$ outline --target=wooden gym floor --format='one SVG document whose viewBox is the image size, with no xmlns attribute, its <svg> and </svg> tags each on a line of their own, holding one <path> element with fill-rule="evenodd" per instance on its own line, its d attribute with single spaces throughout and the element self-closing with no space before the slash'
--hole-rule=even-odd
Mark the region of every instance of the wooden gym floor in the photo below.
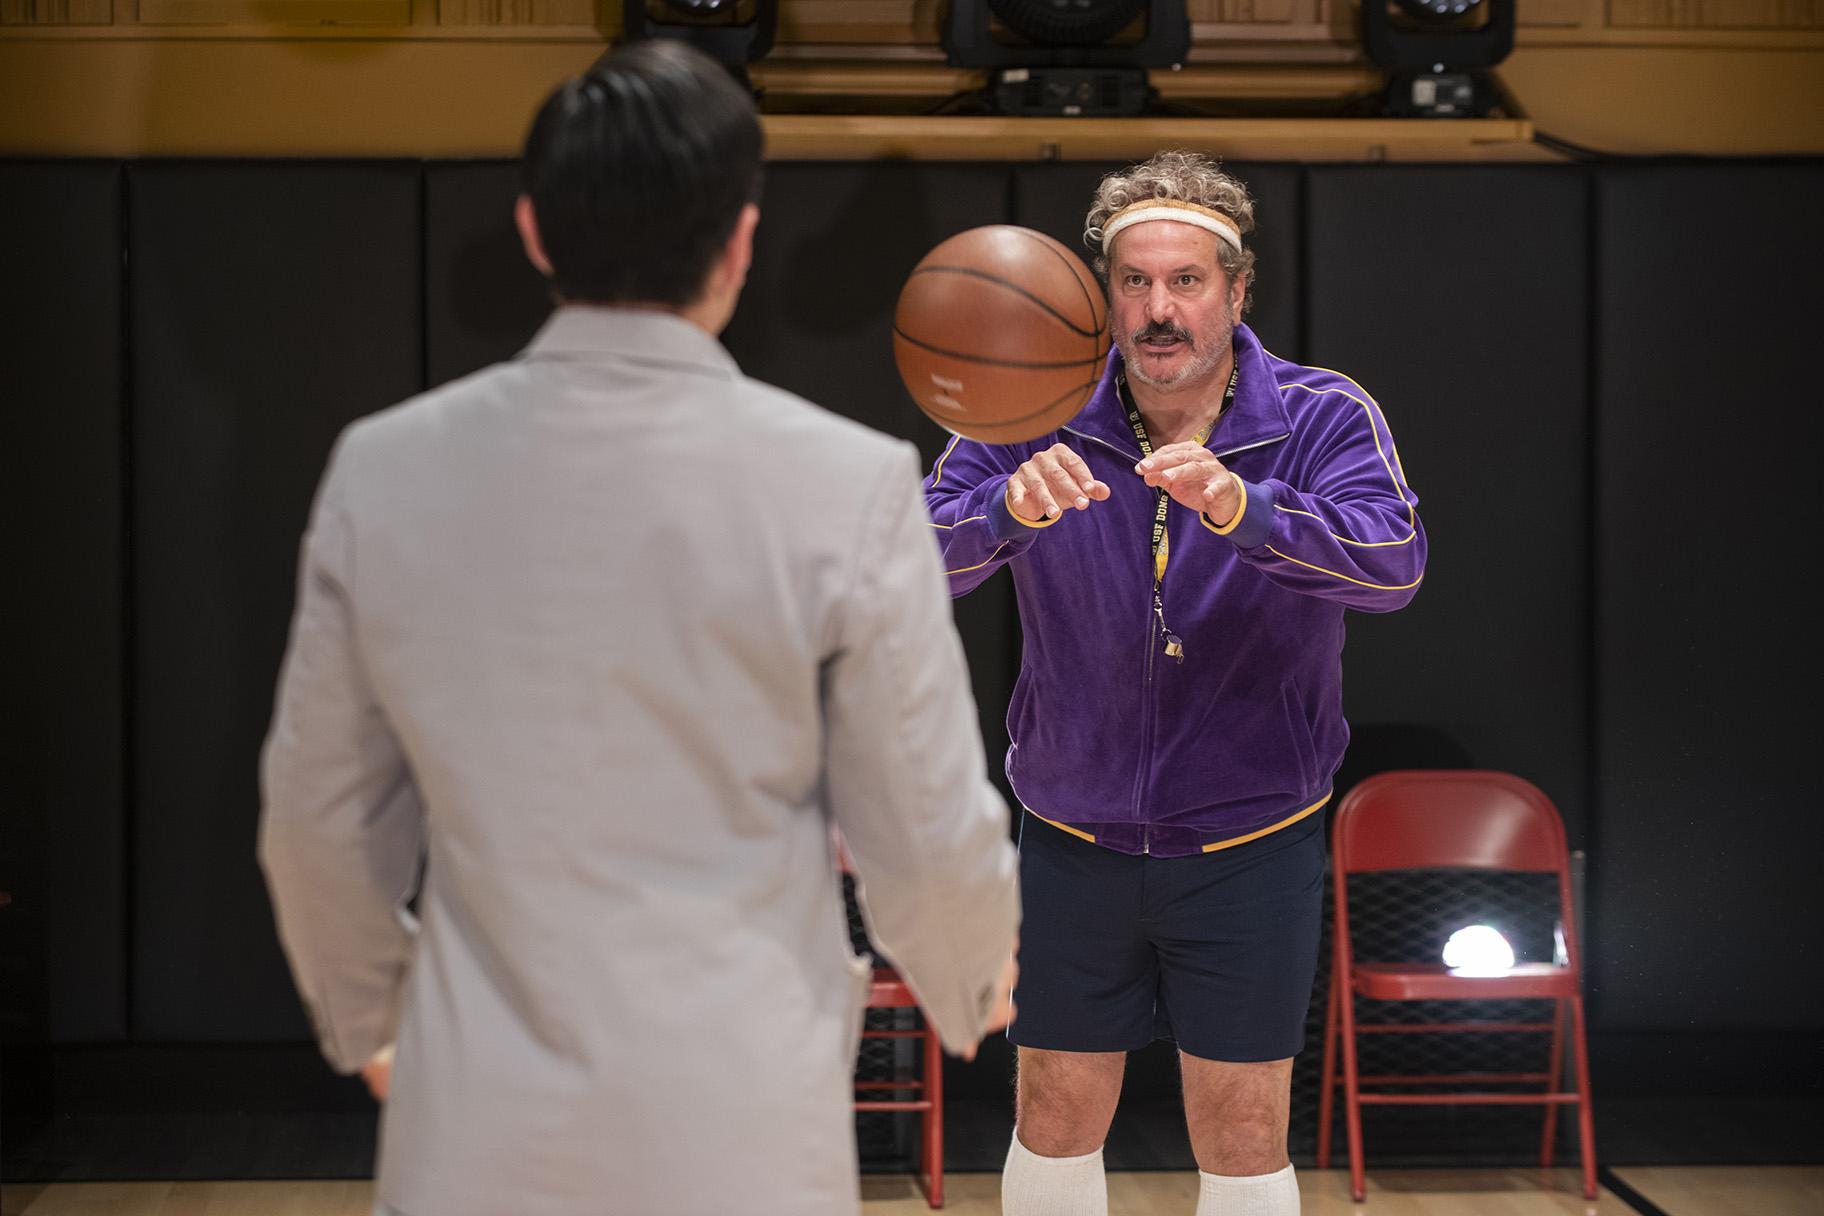
<svg viewBox="0 0 1824 1216">
<path fill-rule="evenodd" d="M 1582 1199 L 1576 1170 L 1371 1170 L 1366 1208 L 1350 1203 L 1346 1170 L 1300 1171 L 1303 1216 L 1557 1216 L 1626 1216 L 1639 1210 L 1606 1189 L 1593 1204 Z M 353 1181 L 173 1182 L 8 1184 L 0 1195 L 0 1216 L 372 1216 L 372 1184 Z M 1824 1167 L 1818 1166 L 1758 1167 L 1621 1167 L 1614 1174 L 1664 1216 L 1811 1216 L 1824 1212 Z M 1188 1216 L 1196 1204 L 1197 1176 L 1184 1172 L 1128 1172 L 1109 1175 L 1110 1216 Z M 863 1216 L 913 1216 L 928 1211 L 913 1181 L 899 1176 L 871 1175 L 863 1178 Z M 968 1172 L 947 1177 L 948 1216 L 998 1216 L 999 1175 Z"/>
</svg>

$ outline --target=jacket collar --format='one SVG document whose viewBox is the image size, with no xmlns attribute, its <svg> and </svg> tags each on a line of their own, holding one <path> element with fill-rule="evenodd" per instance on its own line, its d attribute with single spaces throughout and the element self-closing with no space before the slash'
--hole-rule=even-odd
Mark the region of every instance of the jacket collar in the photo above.
<svg viewBox="0 0 1824 1216">
<path fill-rule="evenodd" d="M 1255 447 L 1286 437 L 1292 428 L 1271 366 L 1259 340 L 1245 324 L 1237 324 L 1232 340 L 1239 367 L 1235 404 L 1220 419 L 1206 446 L 1219 456 Z M 1124 366 L 1119 348 L 1111 348 L 1101 381 L 1082 411 L 1064 429 L 1111 445 L 1139 460 L 1140 454 L 1116 387 L 1116 378 Z"/>
<path fill-rule="evenodd" d="M 553 313 L 521 355 L 522 359 L 577 361 L 617 359 L 728 378 L 739 376 L 739 366 L 715 337 L 673 313 L 657 309 L 564 304 Z"/>
</svg>

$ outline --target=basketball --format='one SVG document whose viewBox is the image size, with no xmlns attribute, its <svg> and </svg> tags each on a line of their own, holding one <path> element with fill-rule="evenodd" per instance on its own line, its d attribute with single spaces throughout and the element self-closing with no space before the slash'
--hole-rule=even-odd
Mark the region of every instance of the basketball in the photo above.
<svg viewBox="0 0 1824 1216">
<path fill-rule="evenodd" d="M 915 266 L 897 300 L 894 325 L 894 353 L 900 375 L 920 409 L 942 428 L 971 439 L 994 444 L 1022 443 L 1058 429 L 1078 413 L 1096 387 L 1110 342 L 1105 303 L 1099 284 L 1086 265 L 1065 245 L 1036 231 L 1010 224 L 969 229 L 940 243 Z"/>
</svg>

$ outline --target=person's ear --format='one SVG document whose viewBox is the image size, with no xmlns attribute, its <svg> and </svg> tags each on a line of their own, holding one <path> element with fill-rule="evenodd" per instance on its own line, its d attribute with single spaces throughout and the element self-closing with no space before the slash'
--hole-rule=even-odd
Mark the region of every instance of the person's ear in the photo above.
<svg viewBox="0 0 1824 1216">
<path fill-rule="evenodd" d="M 533 266 L 547 279 L 553 277 L 553 269 L 543 247 L 532 202 L 528 195 L 522 194 L 516 200 L 514 217 L 526 256 Z"/>
<path fill-rule="evenodd" d="M 752 263 L 754 237 L 759 219 L 759 210 L 757 204 L 749 203 L 743 206 L 725 249 L 724 259 L 727 282 L 737 290 L 744 284 Z"/>
</svg>

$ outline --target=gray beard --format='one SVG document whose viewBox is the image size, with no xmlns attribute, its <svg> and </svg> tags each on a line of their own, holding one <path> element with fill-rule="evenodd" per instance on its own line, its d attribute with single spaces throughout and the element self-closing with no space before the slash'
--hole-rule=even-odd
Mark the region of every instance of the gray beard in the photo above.
<svg viewBox="0 0 1824 1216">
<path fill-rule="evenodd" d="M 1117 342 L 1123 356 L 1127 374 L 1139 382 L 1154 388 L 1171 388 L 1206 375 L 1215 369 L 1232 346 L 1233 331 L 1232 326 L 1219 344 L 1215 344 L 1206 352 L 1198 354 L 1172 374 L 1157 377 L 1144 372 L 1135 357 L 1135 345 L 1130 336 Z"/>
</svg>

